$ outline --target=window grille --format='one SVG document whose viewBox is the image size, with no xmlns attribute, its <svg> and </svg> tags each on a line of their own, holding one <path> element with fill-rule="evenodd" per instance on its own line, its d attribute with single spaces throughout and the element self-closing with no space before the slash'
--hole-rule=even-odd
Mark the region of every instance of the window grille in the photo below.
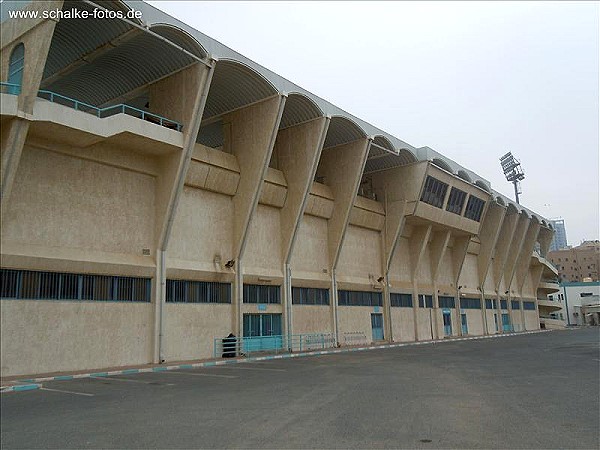
<svg viewBox="0 0 600 450">
<path fill-rule="evenodd" d="M 292 287 L 292 304 L 305 305 L 329 305 L 329 289 L 310 288 Z"/>
<path fill-rule="evenodd" d="M 481 217 L 485 203 L 486 202 L 476 197 L 471 195 L 468 200 L 464 216 L 472 220 L 479 222 L 481 219 Z"/>
<path fill-rule="evenodd" d="M 477 298 L 461 298 L 460 301 L 460 308 L 463 309 L 481 309 L 481 299 Z"/>
<path fill-rule="evenodd" d="M 486 309 L 497 309 L 497 300 L 495 299 L 485 299 Z"/>
<path fill-rule="evenodd" d="M 440 308 L 455 308 L 455 301 L 454 297 L 444 296 L 440 296 L 438 299 L 438 303 Z"/>
<path fill-rule="evenodd" d="M 0 297 L 8 299 L 61 300 L 125 301 L 136 302 L 151 302 L 151 278 L 145 278 L 67 273 L 6 269 L 1 269 Z"/>
<path fill-rule="evenodd" d="M 448 184 L 442 182 L 428 175 L 424 187 L 420 200 L 439 208 L 442 208 L 446 193 L 447 192 Z"/>
<path fill-rule="evenodd" d="M 467 195 L 465 192 L 453 187 L 452 187 L 449 195 L 448 202 L 446 208 L 447 211 L 460 215 L 462 213 L 462 209 Z"/>
<path fill-rule="evenodd" d="M 422 308 L 433 308 L 433 296 L 420 294 L 419 297 L 419 307 Z"/>
<path fill-rule="evenodd" d="M 412 308 L 413 306 L 412 294 L 400 293 L 390 293 L 390 303 L 392 307 L 407 307 Z"/>
<path fill-rule="evenodd" d="M 280 291 L 280 286 L 259 285 L 249 284 L 244 284 L 244 294 L 243 301 L 244 303 L 261 304 L 281 304 Z"/>
<path fill-rule="evenodd" d="M 382 296 L 381 292 L 358 291 L 338 290 L 338 306 L 383 306 Z"/>
<path fill-rule="evenodd" d="M 222 303 L 231 304 L 231 283 L 225 283 L 185 280 L 175 280 L 167 279 L 166 292 L 166 302 L 173 303 Z"/>
</svg>

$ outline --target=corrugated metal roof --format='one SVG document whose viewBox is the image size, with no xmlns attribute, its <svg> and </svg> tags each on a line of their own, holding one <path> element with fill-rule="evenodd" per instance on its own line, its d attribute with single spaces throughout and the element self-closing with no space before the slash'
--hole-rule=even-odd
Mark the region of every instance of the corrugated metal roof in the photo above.
<svg viewBox="0 0 600 450">
<path fill-rule="evenodd" d="M 256 102 L 273 95 L 279 91 L 266 79 L 262 75 L 243 63 L 235 61 L 223 60 L 219 60 L 216 65 L 209 91 L 204 112 L 203 119 L 208 119 L 239 108 L 245 105 Z"/>
<path fill-rule="evenodd" d="M 286 101 L 280 124 L 280 129 L 283 129 L 323 116 L 323 113 L 320 109 L 311 99 L 300 93 L 294 93 L 289 95 Z"/>
<path fill-rule="evenodd" d="M 134 27 L 123 21 L 95 19 L 91 17 L 84 20 L 67 19 L 59 21 L 56 25 L 51 44 L 48 57 L 44 71 L 43 78 L 47 78 L 102 47 L 108 44 Z M 63 10 L 68 10 L 76 7 L 81 10 L 92 11 L 93 7 L 84 3 L 71 1 L 66 1 L 63 6 Z M 108 8 L 113 2 L 109 2 L 106 6 Z"/>
<path fill-rule="evenodd" d="M 195 62 L 193 58 L 182 52 L 173 51 L 172 47 L 163 41 L 147 33 L 139 33 L 130 39 L 105 52 L 89 63 L 79 66 L 71 72 L 48 85 L 47 89 L 96 106 L 101 106 L 113 99 L 132 91 L 137 88 L 174 72 Z"/>
<path fill-rule="evenodd" d="M 149 30 L 161 36 L 178 45 L 184 49 L 202 59 L 207 58 L 208 53 L 196 39 L 188 33 L 169 24 L 155 24 Z"/>
<path fill-rule="evenodd" d="M 350 119 L 346 117 L 336 116 L 338 117 L 332 117 L 329 125 L 323 149 L 336 146 L 351 142 L 362 138 L 366 138 L 367 136 L 363 129 L 360 126 Z"/>
</svg>

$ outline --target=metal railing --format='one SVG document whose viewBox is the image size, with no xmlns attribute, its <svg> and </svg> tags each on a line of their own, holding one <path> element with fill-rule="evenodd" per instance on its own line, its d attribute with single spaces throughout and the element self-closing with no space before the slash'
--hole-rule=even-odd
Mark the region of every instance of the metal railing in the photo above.
<svg viewBox="0 0 600 450">
<path fill-rule="evenodd" d="M 99 108 L 93 105 L 47 90 L 39 90 L 38 97 L 54 103 L 69 107 L 73 109 L 91 114 L 99 118 L 104 118 L 119 114 L 124 114 L 154 123 L 173 130 L 182 131 L 182 124 L 170 119 L 124 104 L 120 104 L 109 106 L 105 108 Z M 21 85 L 12 83 L 0 82 L 0 92 L 15 95 L 19 95 L 21 91 Z"/>
<path fill-rule="evenodd" d="M 4 93 L 14 95 L 19 95 L 21 91 L 21 86 L 20 84 L 4 82 L 0 82 L 0 93 Z"/>
<path fill-rule="evenodd" d="M 54 103 L 73 108 L 73 109 L 94 115 L 99 118 L 104 118 L 119 114 L 125 114 L 160 125 L 164 127 L 176 130 L 181 132 L 182 126 L 180 123 L 146 111 L 124 104 L 120 104 L 109 106 L 105 108 L 100 108 L 51 91 L 43 90 L 38 91 L 38 97 L 42 98 Z"/>
<path fill-rule="evenodd" d="M 271 353 L 278 353 L 315 350 L 335 347 L 335 339 L 332 333 L 318 333 L 314 334 L 303 334 L 293 335 L 289 337 L 284 335 L 246 337 L 236 337 L 214 338 L 213 355 L 215 358 L 224 357 L 248 356 L 254 353 L 266 352 Z"/>
<path fill-rule="evenodd" d="M 364 332 L 344 332 L 343 334 L 344 344 L 347 345 L 357 345 L 366 344 L 368 343 L 367 338 Z"/>
</svg>

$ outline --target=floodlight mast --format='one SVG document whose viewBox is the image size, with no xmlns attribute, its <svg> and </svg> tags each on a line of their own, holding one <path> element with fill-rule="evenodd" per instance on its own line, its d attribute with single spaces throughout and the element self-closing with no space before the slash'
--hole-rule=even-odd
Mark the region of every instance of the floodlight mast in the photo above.
<svg viewBox="0 0 600 450">
<path fill-rule="evenodd" d="M 523 172 L 519 161 L 513 156 L 511 152 L 508 152 L 500 158 L 501 166 L 505 175 L 506 179 L 514 185 L 515 197 L 517 204 L 519 204 L 519 194 L 521 194 L 520 183 L 525 177 L 524 172 Z"/>
</svg>

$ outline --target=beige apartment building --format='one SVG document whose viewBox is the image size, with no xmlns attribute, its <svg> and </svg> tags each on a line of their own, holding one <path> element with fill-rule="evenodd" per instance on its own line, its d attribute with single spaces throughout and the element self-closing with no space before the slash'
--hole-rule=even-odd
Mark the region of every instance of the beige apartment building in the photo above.
<svg viewBox="0 0 600 450">
<path fill-rule="evenodd" d="M 1 60 L 2 198 L 1 370 L 3 376 L 208 358 L 213 357 L 216 342 L 228 335 L 273 339 L 271 345 L 299 336 L 319 336 L 332 345 L 352 345 L 359 342 L 416 341 L 539 329 L 539 301 L 558 289 L 555 270 L 545 257 L 554 232 L 544 218 L 494 191 L 487 180 L 428 147 L 416 148 L 321 99 L 153 7 L 141 2 L 39 1 L 19 5 L 27 11 L 81 11 L 129 14 L 131 8 L 142 12 L 141 19 L 3 19 Z"/>
<path fill-rule="evenodd" d="M 600 261 L 600 241 L 596 240 L 594 241 L 585 241 L 578 246 L 554 251 L 548 252 L 548 258 L 557 269 L 560 283 L 567 283 L 591 281 L 599 281 Z"/>
</svg>

